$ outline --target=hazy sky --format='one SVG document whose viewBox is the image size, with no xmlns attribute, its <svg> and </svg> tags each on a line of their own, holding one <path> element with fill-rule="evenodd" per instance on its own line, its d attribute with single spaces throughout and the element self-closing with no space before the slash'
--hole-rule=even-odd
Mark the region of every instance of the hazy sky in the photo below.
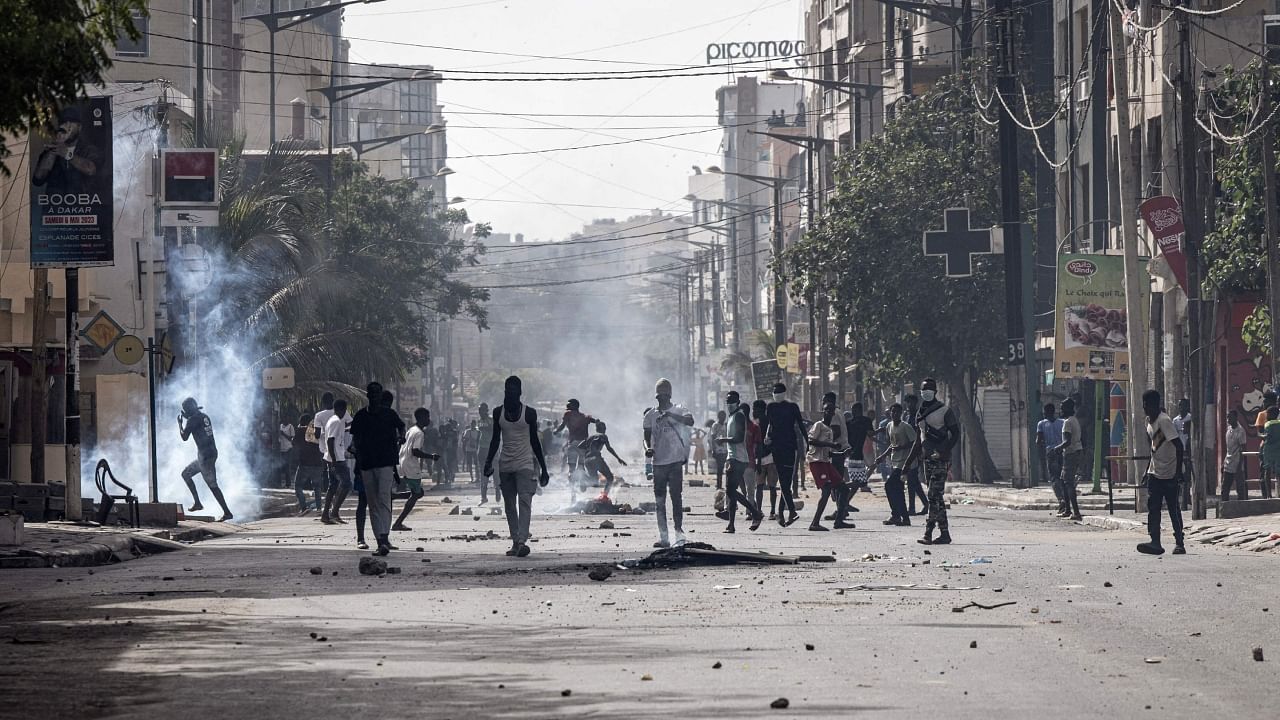
<svg viewBox="0 0 1280 720">
<path fill-rule="evenodd" d="M 439 93 L 449 128 L 449 196 L 463 196 L 471 219 L 493 223 L 496 232 L 523 232 L 528 239 L 560 239 L 597 217 L 623 218 L 658 208 L 686 213 L 686 179 L 692 165 L 716 165 L 721 134 L 717 128 L 715 92 L 728 76 L 708 75 L 690 78 L 556 82 L 444 82 Z M 344 33 L 350 38 L 352 62 L 430 64 L 448 74 L 448 69 L 540 72 L 614 71 L 704 64 L 708 42 L 803 39 L 803 1 L 794 0 L 387 0 L 378 4 L 348 8 Z M 490 157 L 466 157 L 579 146 L 637 138 L 653 140 L 597 148 Z M 507 56 L 501 52 L 575 59 L 541 59 Z"/>
</svg>

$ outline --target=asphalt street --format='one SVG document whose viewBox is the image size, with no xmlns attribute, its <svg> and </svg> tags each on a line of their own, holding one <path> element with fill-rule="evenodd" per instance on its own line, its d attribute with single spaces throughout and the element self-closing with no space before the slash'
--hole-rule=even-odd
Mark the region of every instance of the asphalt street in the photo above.
<svg viewBox="0 0 1280 720">
<path fill-rule="evenodd" d="M 532 556 L 522 559 L 503 556 L 505 528 L 502 516 L 447 515 L 450 504 L 417 510 L 388 561 L 402 572 L 375 578 L 358 574 L 351 526 L 324 526 L 307 517 L 248 522 L 240 533 L 180 550 L 107 567 L 17 570 L 0 573 L 0 718 L 491 718 L 750 718 L 754 717 L 979 718 L 1274 718 L 1280 643 L 1276 556 L 1193 544 L 1188 556 L 1145 557 L 1133 551 L 1140 534 L 1079 526 L 1038 512 L 952 507 L 954 545 L 926 548 L 916 543 L 922 528 L 884 527 L 884 499 L 858 495 L 858 529 L 818 533 L 766 523 L 757 533 L 720 534 L 724 524 L 709 513 L 711 489 L 686 490 L 690 539 L 729 549 L 834 556 L 835 563 L 616 571 L 603 583 L 587 579 L 588 567 L 647 555 L 655 538 L 653 515 L 613 517 L 614 529 L 600 529 L 600 516 L 536 515 Z M 627 488 L 621 500 L 644 501 L 647 488 Z M 955 609 L 972 602 L 1003 607 Z"/>
</svg>

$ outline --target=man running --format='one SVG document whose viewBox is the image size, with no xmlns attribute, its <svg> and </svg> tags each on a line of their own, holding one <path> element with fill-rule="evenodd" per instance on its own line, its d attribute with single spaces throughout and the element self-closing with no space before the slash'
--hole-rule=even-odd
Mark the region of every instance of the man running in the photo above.
<svg viewBox="0 0 1280 720">
<path fill-rule="evenodd" d="M 504 384 L 504 399 L 502 405 L 494 410 L 492 419 L 495 430 L 488 448 L 483 470 L 487 477 L 493 475 L 493 461 L 500 447 L 502 451 L 499 461 L 501 488 L 509 530 L 512 540 L 512 547 L 506 554 L 510 556 L 525 557 L 531 553 L 528 544 L 532 499 L 538 486 L 547 487 L 549 476 L 539 436 L 536 412 L 532 407 L 527 407 L 521 402 L 522 386 L 520 378 L 514 375 L 507 378 Z"/>
<path fill-rule="evenodd" d="M 845 418 L 846 440 L 849 447 L 847 458 L 851 471 L 847 479 L 850 484 L 850 502 L 859 490 L 866 490 L 870 493 L 869 482 L 870 471 L 865 462 L 865 446 L 867 439 L 874 431 L 873 420 L 866 413 L 862 402 L 854 402 Z M 857 508 L 850 505 L 849 510 L 857 512 Z"/>
<path fill-rule="evenodd" d="M 916 424 L 919 430 L 909 461 L 922 460 L 927 486 L 928 511 L 925 536 L 916 542 L 926 545 L 951 543 L 951 539 L 944 496 L 946 479 L 950 468 L 950 454 L 960 437 L 960 426 L 956 412 L 937 398 L 937 384 L 933 378 L 927 378 L 922 382 L 920 395 L 922 402 L 916 415 Z M 937 540 L 931 537 L 935 527 L 941 532 Z"/>
<path fill-rule="evenodd" d="M 194 476 L 200 474 L 221 507 L 223 514 L 219 521 L 227 521 L 233 518 L 217 481 L 216 462 L 218 455 L 210 418 L 204 413 L 194 398 L 190 397 L 183 400 L 181 413 L 178 418 L 178 422 L 181 438 L 184 442 L 193 437 L 197 450 L 197 459 L 193 461 L 182 471 L 181 475 L 193 498 L 193 504 L 188 508 L 189 513 L 203 510 L 194 481 Z"/>
<path fill-rule="evenodd" d="M 347 414 L 347 402 L 343 400 L 335 400 L 330 409 L 322 431 L 323 455 L 329 480 L 324 511 L 320 520 L 325 524 L 346 524 L 339 514 L 339 510 L 353 486 L 350 466 L 347 463 L 347 434 L 346 427 L 351 418 Z M 324 414 L 324 410 L 316 416 Z"/>
<path fill-rule="evenodd" d="M 409 488 L 411 493 L 397 519 L 390 529 L 394 531 L 412 531 L 410 527 L 404 525 L 404 521 L 408 516 L 419 499 L 425 495 L 422 480 L 430 475 L 427 461 L 439 461 L 439 455 L 426 452 L 424 431 L 431 423 L 430 412 L 421 406 L 414 411 L 414 424 L 406 434 L 404 444 L 400 447 L 398 459 L 398 474 Z"/>
<path fill-rule="evenodd" d="M 684 407 L 672 402 L 672 382 L 662 377 L 655 385 L 657 406 L 646 411 L 643 421 L 643 437 L 646 457 L 651 459 L 659 538 L 654 547 L 664 548 L 670 546 L 666 512 L 666 498 L 670 494 L 676 545 L 683 545 L 686 539 L 682 529 L 683 511 L 682 499 L 684 466 L 687 460 L 691 436 L 690 429 L 696 423 L 692 414 Z"/>
<path fill-rule="evenodd" d="M 610 444 L 606 431 L 606 424 L 602 421 L 597 420 L 595 424 L 595 433 L 581 443 L 580 448 L 583 452 L 583 458 L 590 484 L 594 485 L 599 476 L 603 476 L 605 480 L 604 490 L 599 497 L 603 500 L 609 500 L 609 493 L 615 478 L 604 457 L 604 451 L 608 451 L 624 467 L 627 463 L 620 458 Z"/>
<path fill-rule="evenodd" d="M 821 525 L 822 515 L 833 493 L 836 493 L 838 505 L 843 505 L 847 492 L 844 488 L 844 479 L 831 461 L 832 450 L 842 449 L 843 444 L 834 439 L 834 428 L 836 424 L 836 403 L 834 398 L 823 405 L 823 415 L 821 421 L 813 423 L 808 435 L 808 448 L 807 457 L 810 472 L 821 495 L 812 521 L 808 529 L 812 531 L 829 531 L 827 527 Z M 846 523 L 843 514 L 843 507 L 836 511 L 834 527 L 838 529 L 854 528 L 853 523 Z"/>
<path fill-rule="evenodd" d="M 737 508 L 741 504 L 753 522 L 749 530 L 756 531 L 763 520 L 763 515 L 751 499 L 746 496 L 743 491 L 746 470 L 749 463 L 749 456 L 746 446 L 746 429 L 749 422 L 745 405 L 740 404 L 740 394 L 736 391 L 729 391 L 726 395 L 726 405 L 728 412 L 728 421 L 725 435 L 717 439 L 717 443 L 726 447 L 728 454 L 728 462 L 725 483 L 727 502 L 728 527 L 722 532 L 734 534 Z"/>
<path fill-rule="evenodd" d="M 595 423 L 596 419 L 580 411 L 580 402 L 576 399 L 569 399 L 566 404 L 566 410 L 554 432 L 559 433 L 567 430 L 567 438 L 564 448 L 565 461 L 567 466 L 571 487 L 576 489 L 575 480 L 575 474 L 580 470 L 585 471 L 585 463 L 581 449 L 581 443 L 588 439 L 590 427 Z"/>
<path fill-rule="evenodd" d="M 800 439 L 806 436 L 803 418 L 798 405 L 786 399 L 786 385 L 778 382 L 773 388 L 773 401 L 766 406 L 767 425 L 764 444 L 772 455 L 779 480 L 786 517 L 781 506 L 777 514 L 779 524 L 785 528 L 799 519 L 794 500 L 794 487 L 797 461 L 800 450 Z"/>
</svg>

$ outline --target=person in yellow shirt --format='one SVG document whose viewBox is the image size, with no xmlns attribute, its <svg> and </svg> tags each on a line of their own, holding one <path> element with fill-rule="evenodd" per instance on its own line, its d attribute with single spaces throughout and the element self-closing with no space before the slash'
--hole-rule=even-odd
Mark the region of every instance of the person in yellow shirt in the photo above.
<svg viewBox="0 0 1280 720">
<path fill-rule="evenodd" d="M 1269 390 L 1264 392 L 1264 404 L 1255 419 L 1254 427 L 1263 442 L 1259 449 L 1260 459 L 1265 456 L 1265 441 L 1266 435 L 1265 426 L 1268 421 L 1268 410 L 1277 406 L 1277 394 L 1273 391 Z M 1261 477 L 1260 484 L 1263 498 L 1271 498 L 1271 482 L 1274 475 L 1268 468 L 1265 462 L 1260 462 Z"/>
</svg>

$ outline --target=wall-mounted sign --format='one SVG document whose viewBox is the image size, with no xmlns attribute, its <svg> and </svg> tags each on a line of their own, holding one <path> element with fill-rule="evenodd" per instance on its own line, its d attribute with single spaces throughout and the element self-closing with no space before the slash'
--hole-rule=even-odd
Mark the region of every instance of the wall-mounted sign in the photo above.
<svg viewBox="0 0 1280 720">
<path fill-rule="evenodd" d="M 1056 379 L 1087 378 L 1127 381 L 1129 376 L 1128 320 L 1124 282 L 1123 256 L 1088 254 L 1061 254 L 1058 259 L 1057 290 L 1054 366 Z M 1146 270 L 1144 261 L 1140 275 L 1145 277 Z"/>
<path fill-rule="evenodd" d="M 172 148 L 161 151 L 162 180 L 161 187 L 161 205 L 217 206 L 219 200 L 218 181 L 218 150 L 211 148 Z"/>
</svg>

